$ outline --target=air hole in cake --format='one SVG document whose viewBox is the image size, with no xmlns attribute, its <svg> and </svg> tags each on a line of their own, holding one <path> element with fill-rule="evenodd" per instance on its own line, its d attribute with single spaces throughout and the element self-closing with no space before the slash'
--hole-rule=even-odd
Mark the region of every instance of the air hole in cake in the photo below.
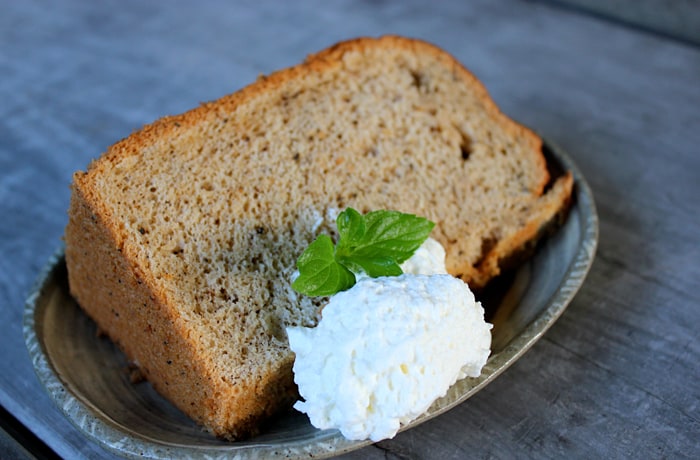
<svg viewBox="0 0 700 460">
<path fill-rule="evenodd" d="M 420 89 L 423 84 L 423 75 L 419 72 L 412 69 L 410 70 L 409 70 L 412 80 L 412 86 L 417 87 L 415 88 Z"/>
<path fill-rule="evenodd" d="M 472 141 L 470 137 L 466 134 L 460 130 L 458 130 L 461 138 L 459 143 L 461 157 L 464 161 L 468 160 L 472 153 Z"/>
<path fill-rule="evenodd" d="M 498 242 L 498 238 L 492 235 L 488 237 L 482 238 L 481 245 L 481 254 L 477 260 L 474 264 L 474 266 L 478 266 L 485 260 L 488 255 L 495 247 Z"/>
<path fill-rule="evenodd" d="M 379 153 L 377 148 L 375 147 L 371 147 L 365 152 L 365 156 L 367 157 L 371 157 L 375 158 L 377 157 Z"/>
<path fill-rule="evenodd" d="M 461 155 L 462 160 L 468 160 L 471 153 L 471 151 L 463 145 L 460 145 L 460 149 Z"/>
</svg>

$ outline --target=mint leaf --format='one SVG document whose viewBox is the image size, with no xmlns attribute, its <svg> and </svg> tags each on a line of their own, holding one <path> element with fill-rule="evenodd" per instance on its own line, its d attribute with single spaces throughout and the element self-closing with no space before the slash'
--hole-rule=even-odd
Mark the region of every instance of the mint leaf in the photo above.
<svg viewBox="0 0 700 460">
<path fill-rule="evenodd" d="M 347 267 L 352 271 L 356 273 L 363 272 L 369 276 L 374 278 L 382 276 L 397 276 L 402 274 L 403 272 L 399 264 L 393 258 L 376 256 L 374 257 L 364 257 L 353 255 L 352 257 L 342 256 L 338 256 L 338 262 Z"/>
<path fill-rule="evenodd" d="M 336 219 L 336 224 L 338 229 L 340 240 L 347 242 L 360 241 L 364 236 L 366 229 L 365 220 L 362 214 L 352 208 L 347 208 L 346 210 L 340 213 Z"/>
<path fill-rule="evenodd" d="M 364 216 L 366 230 L 362 241 L 354 250 L 355 257 L 371 257 L 375 254 L 380 254 L 394 259 L 399 264 L 410 258 L 428 237 L 435 224 L 427 219 L 410 214 L 406 214 L 396 211 L 373 211 Z"/>
<path fill-rule="evenodd" d="M 355 277 L 352 272 L 335 260 L 332 239 L 327 235 L 320 235 L 304 252 L 298 259 L 297 264 L 300 274 L 292 284 L 292 288 L 298 292 L 310 296 L 322 296 L 331 295 L 351 287 L 355 284 Z"/>
<path fill-rule="evenodd" d="M 291 286 L 299 292 L 310 296 L 331 295 L 351 287 L 356 283 L 354 273 L 364 272 L 371 277 L 402 275 L 400 264 L 412 256 L 415 252 L 428 237 L 435 224 L 424 218 L 395 211 L 373 211 L 364 216 L 350 207 L 340 213 L 336 221 L 339 237 L 335 249 L 330 238 L 326 235 L 319 236 L 298 259 L 297 264 L 300 275 Z"/>
</svg>

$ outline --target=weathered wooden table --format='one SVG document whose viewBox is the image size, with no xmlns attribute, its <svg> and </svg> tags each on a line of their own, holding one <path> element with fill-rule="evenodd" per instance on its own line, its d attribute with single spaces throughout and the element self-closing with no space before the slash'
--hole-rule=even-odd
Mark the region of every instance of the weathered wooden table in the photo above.
<svg viewBox="0 0 700 460">
<path fill-rule="evenodd" d="M 111 455 L 79 433 L 53 405 L 36 378 L 21 334 L 23 302 L 43 264 L 59 245 L 66 219 L 71 174 L 123 136 L 162 115 L 176 113 L 240 88 L 262 74 L 291 64 L 339 40 L 356 36 L 397 33 L 426 39 L 450 51 L 481 79 L 504 111 L 568 150 L 594 190 L 600 219 L 600 244 L 587 281 L 564 315 L 522 359 L 477 395 L 446 414 L 384 442 L 347 455 L 352 458 L 700 458 L 700 50 L 696 33 L 700 8 L 697 2 L 676 2 L 677 10 L 664 10 L 666 23 L 654 32 L 647 21 L 638 27 L 557 3 L 487 0 L 456 2 L 246 2 L 238 6 L 227 2 L 4 2 L 0 16 L 0 328 L 2 428 L 0 458 L 55 454 L 67 458 L 107 458 Z M 612 2 L 626 7 L 671 5 L 675 2 Z M 674 36 L 673 14 L 691 27 Z"/>
</svg>

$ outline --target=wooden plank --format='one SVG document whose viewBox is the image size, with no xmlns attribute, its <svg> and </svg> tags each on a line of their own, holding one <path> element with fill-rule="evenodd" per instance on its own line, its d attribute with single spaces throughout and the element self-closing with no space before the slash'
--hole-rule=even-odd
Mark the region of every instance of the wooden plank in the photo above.
<svg viewBox="0 0 700 460">
<path fill-rule="evenodd" d="M 625 25 L 642 28 L 672 37 L 676 39 L 689 41 L 700 45 L 700 3 L 694 0 L 575 0 L 556 0 L 556 3 L 570 6 L 610 20 L 617 21 Z"/>
</svg>

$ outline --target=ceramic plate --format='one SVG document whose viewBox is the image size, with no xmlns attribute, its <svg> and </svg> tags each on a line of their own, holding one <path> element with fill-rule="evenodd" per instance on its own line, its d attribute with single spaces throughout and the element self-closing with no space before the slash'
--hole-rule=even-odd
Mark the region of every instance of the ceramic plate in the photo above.
<svg viewBox="0 0 700 460">
<path fill-rule="evenodd" d="M 359 448 L 370 443 L 347 441 L 335 430 L 316 431 L 303 414 L 292 411 L 275 419 L 260 436 L 243 442 L 226 442 L 212 437 L 156 393 L 148 383 L 132 384 L 127 360 L 108 339 L 99 337 L 94 323 L 86 317 L 69 295 L 65 262 L 61 249 L 48 263 L 27 302 L 24 319 L 25 338 L 37 375 L 55 402 L 73 424 L 107 449 L 123 456 L 135 458 L 239 458 L 246 459 L 280 457 L 289 458 L 328 457 Z M 550 163 L 573 172 L 575 179 L 574 201 L 566 222 L 556 233 L 539 244 L 533 257 L 515 271 L 497 280 L 482 300 L 487 310 L 487 319 L 494 323 L 492 354 L 480 377 L 462 380 L 453 385 L 446 396 L 436 401 L 426 414 L 403 428 L 411 428 L 460 404 L 498 376 L 535 343 L 562 313 L 581 285 L 592 262 L 597 242 L 598 223 L 591 192 L 583 177 L 565 152 L 547 143 L 546 150 Z"/>
</svg>

